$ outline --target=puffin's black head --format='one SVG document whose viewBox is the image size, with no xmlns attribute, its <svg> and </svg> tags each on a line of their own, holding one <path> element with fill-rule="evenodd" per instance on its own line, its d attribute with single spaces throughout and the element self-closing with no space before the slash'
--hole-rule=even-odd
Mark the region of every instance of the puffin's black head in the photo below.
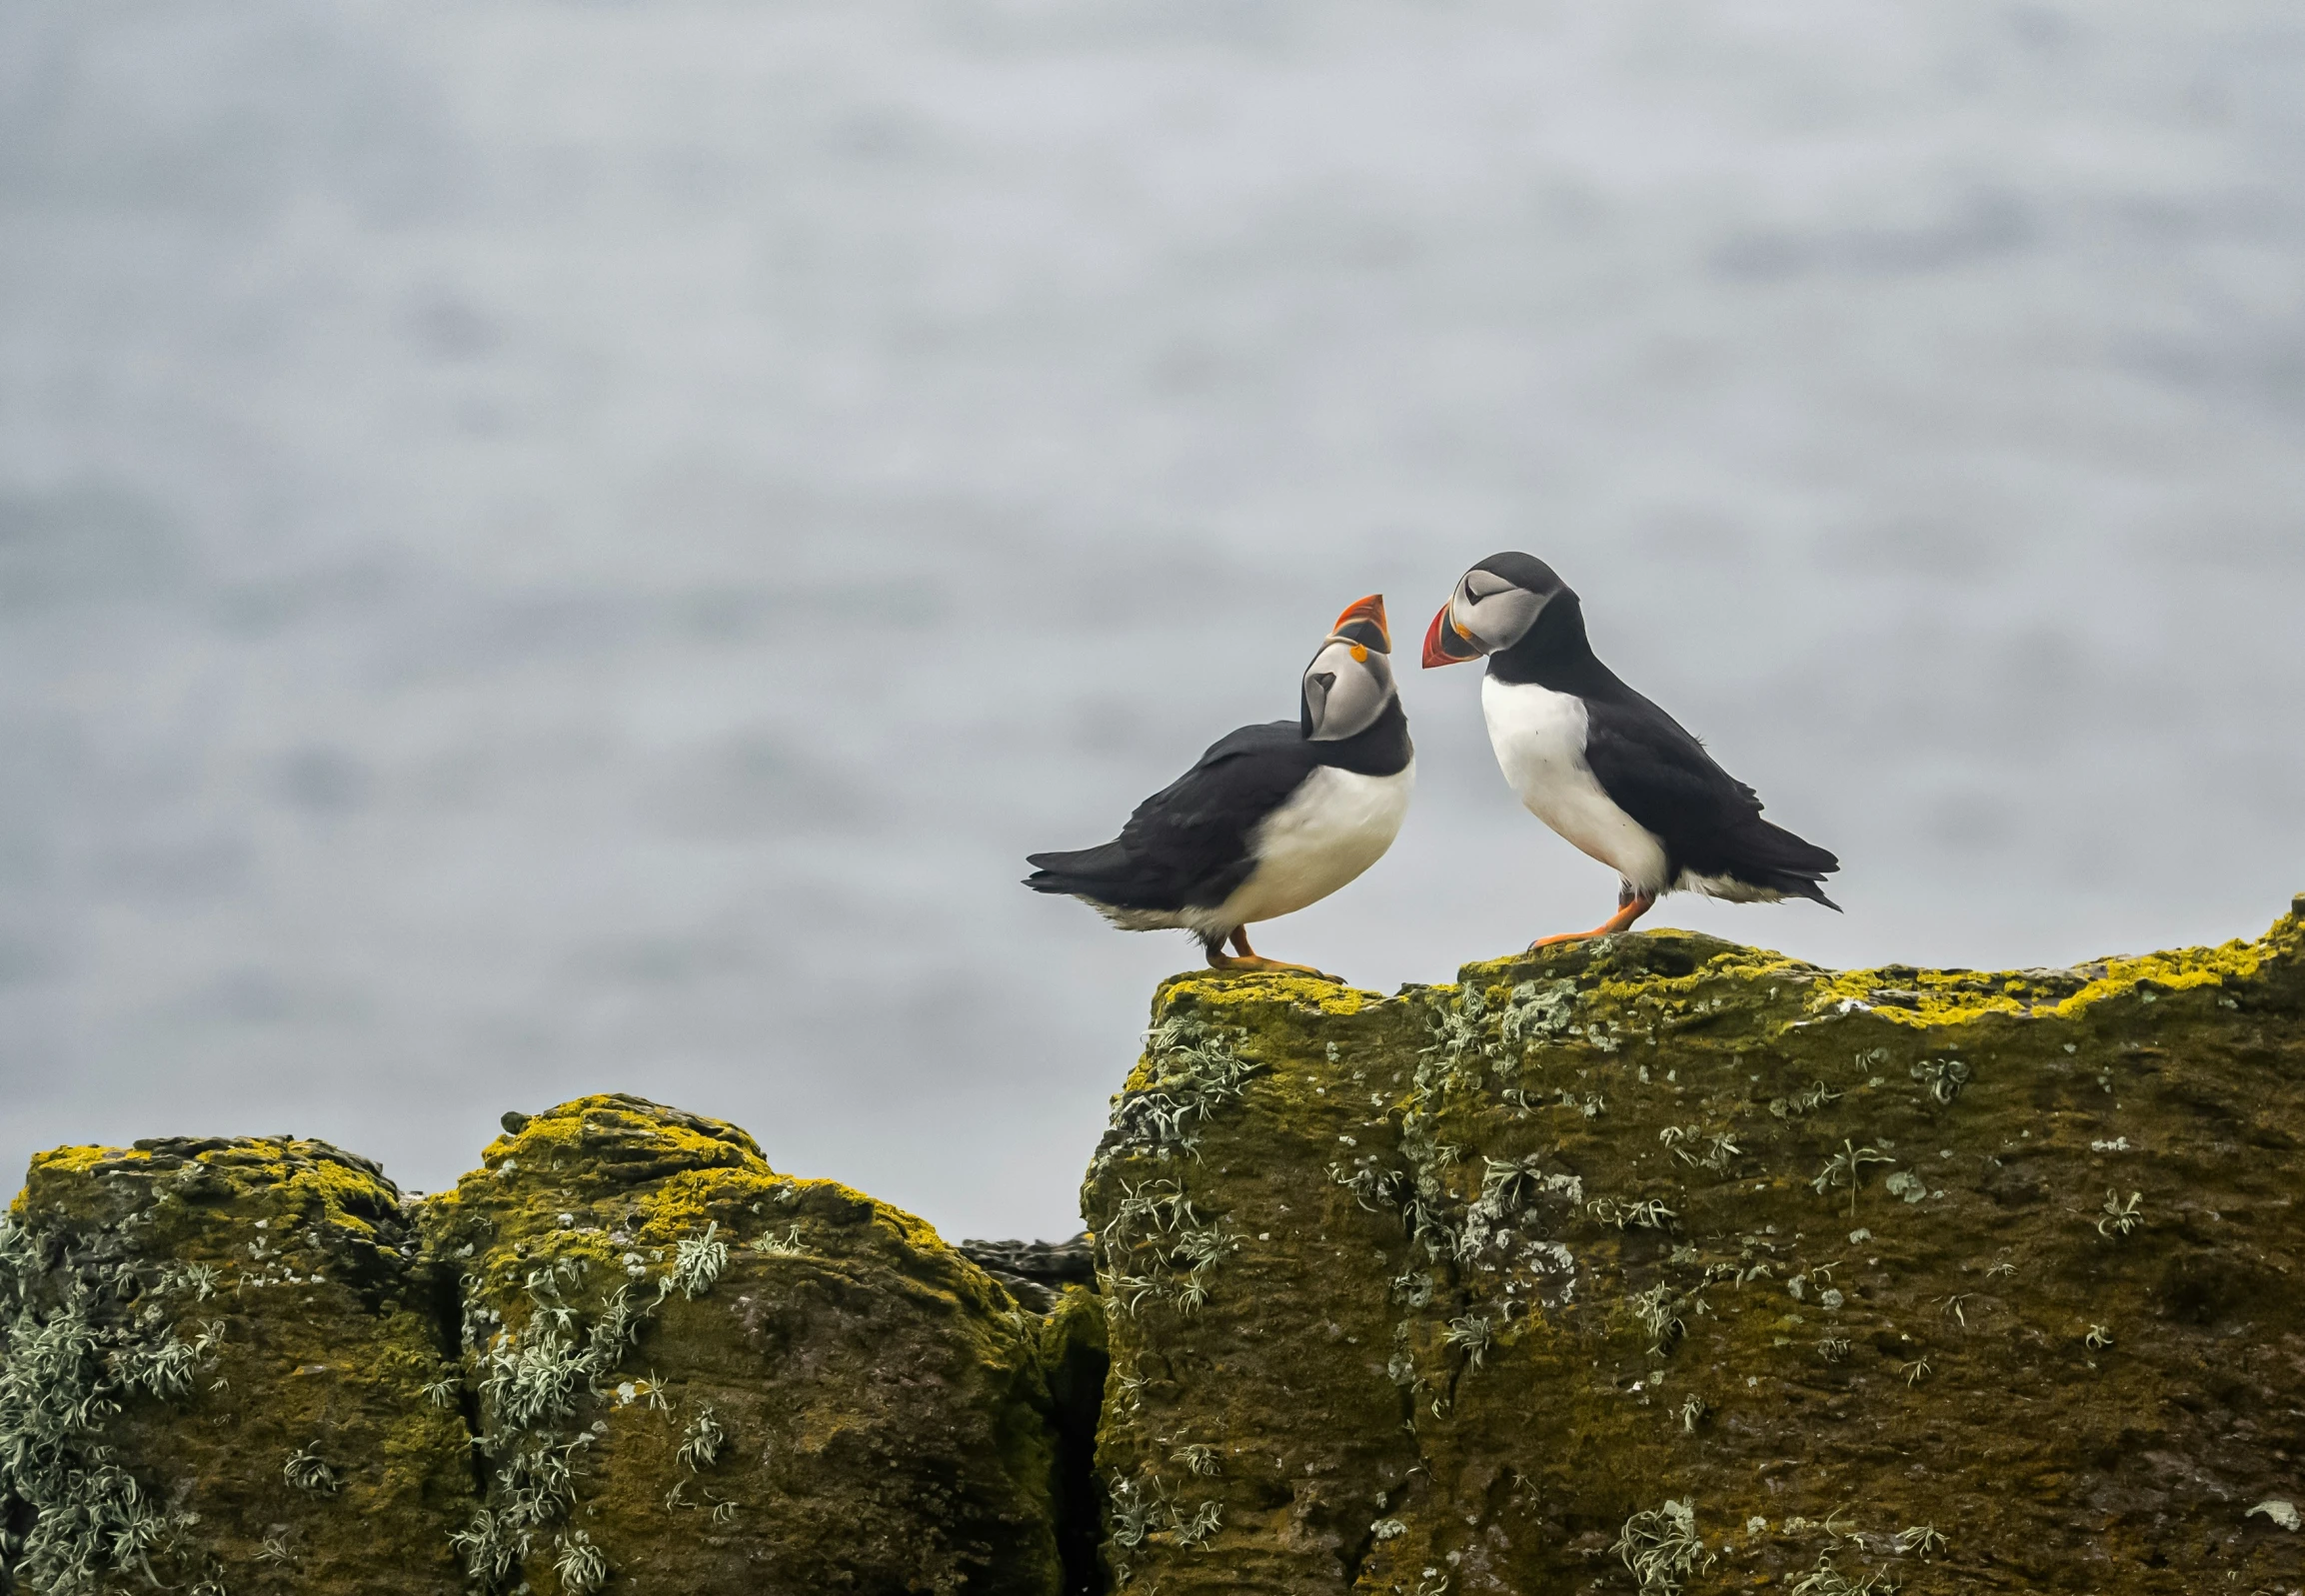
<svg viewBox="0 0 2305 1596">
<path fill-rule="evenodd" d="M 1509 552 L 1489 557 L 1463 574 L 1450 600 L 1434 618 L 1423 644 L 1422 665 L 1427 668 L 1462 662 L 1510 648 L 1526 636 L 1548 604 L 1564 595 L 1573 601 L 1574 595 L 1548 566 L 1525 553 Z"/>
<path fill-rule="evenodd" d="M 1345 609 L 1303 675 L 1300 704 L 1303 735 L 1308 741 L 1334 742 L 1349 738 L 1371 727 L 1397 696 L 1389 662 L 1389 637 L 1381 595 L 1368 596 Z"/>
</svg>

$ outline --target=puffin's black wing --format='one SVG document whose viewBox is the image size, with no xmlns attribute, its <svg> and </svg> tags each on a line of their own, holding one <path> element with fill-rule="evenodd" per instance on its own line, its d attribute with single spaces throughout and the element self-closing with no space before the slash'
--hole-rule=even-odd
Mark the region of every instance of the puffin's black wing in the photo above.
<svg viewBox="0 0 2305 1596">
<path fill-rule="evenodd" d="M 1818 884 L 1822 876 L 1839 869 L 1836 855 L 1765 819 L 1756 792 L 1723 772 L 1695 738 L 1653 703 L 1626 688 L 1620 695 L 1587 699 L 1586 761 L 1603 790 L 1629 816 L 1664 840 L 1673 877 L 1683 869 L 1705 876 L 1727 876 L 1757 887 L 1811 899 L 1837 909 Z"/>
<path fill-rule="evenodd" d="M 1081 895 L 1119 908 L 1171 909 L 1219 904 L 1255 867 L 1249 849 L 1255 826 L 1300 786 L 1319 761 L 1297 721 L 1285 721 L 1240 728 L 1211 746 L 1186 774 L 1139 805 L 1115 840 L 1079 851 L 1034 853 L 1027 858 L 1037 869 L 1024 883 L 1040 891 Z"/>
</svg>

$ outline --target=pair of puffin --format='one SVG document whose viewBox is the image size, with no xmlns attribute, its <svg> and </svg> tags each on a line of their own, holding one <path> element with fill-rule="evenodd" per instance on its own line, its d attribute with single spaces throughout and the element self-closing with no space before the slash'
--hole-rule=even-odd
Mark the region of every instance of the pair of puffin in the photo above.
<svg viewBox="0 0 2305 1596">
<path fill-rule="evenodd" d="M 1803 897 L 1837 909 L 1818 884 L 1839 866 L 1835 855 L 1764 819 L 1755 791 L 1727 775 L 1676 721 L 1613 674 L 1590 650 L 1579 599 L 1541 560 L 1505 552 L 1466 571 L 1426 633 L 1421 662 L 1426 669 L 1487 657 L 1481 706 L 1498 765 L 1523 805 L 1574 846 L 1620 873 L 1618 910 L 1594 930 L 1538 938 L 1531 948 L 1623 931 L 1672 889 L 1743 902 Z M 1388 849 L 1405 816 L 1413 781 L 1413 752 L 1394 680 L 1381 595 L 1346 608 L 1302 676 L 1298 719 L 1240 728 L 1210 747 L 1191 771 L 1139 805 L 1116 839 L 1086 850 L 1030 854 L 1033 889 L 1077 896 L 1126 929 L 1184 928 L 1198 936 L 1215 969 L 1320 972 L 1256 955 L 1245 927 L 1307 906 L 1352 881 Z"/>
</svg>

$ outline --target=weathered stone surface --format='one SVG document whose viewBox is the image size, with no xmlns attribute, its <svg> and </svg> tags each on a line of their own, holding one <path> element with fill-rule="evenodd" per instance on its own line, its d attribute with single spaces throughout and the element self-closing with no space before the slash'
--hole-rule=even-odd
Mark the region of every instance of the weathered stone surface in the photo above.
<svg viewBox="0 0 2305 1596">
<path fill-rule="evenodd" d="M 490 1478 L 487 1506 L 464 1529 L 463 1545 L 480 1575 L 552 1592 L 615 1588 L 685 1593 L 958 1592 L 1043 1596 L 1061 1588 L 1056 1529 L 1057 1444 L 1041 1353 L 1042 1324 L 919 1220 L 836 1183 L 778 1176 L 741 1129 L 630 1097 L 596 1095 L 509 1123 L 479 1169 L 425 1208 L 432 1248 L 461 1271 L 466 1355 Z"/>
<path fill-rule="evenodd" d="M 201 1595 L 458 1592 L 465 1583 L 441 1527 L 471 1513 L 475 1479 L 436 1304 L 397 1190 L 367 1161 L 316 1141 L 166 1139 L 120 1149 L 69 1147 L 36 1157 L 0 1237 L 0 1588 L 59 1595 L 168 1587 Z"/>
<path fill-rule="evenodd" d="M 1896 968 L 1843 974 L 1686 932 L 1628 935 L 1465 969 L 1459 983 L 1382 997 L 1305 979 L 1194 974 L 1169 981 L 1084 1193 L 1099 1249 L 1112 1361 L 1097 1462 L 1112 1500 L 1104 1551 L 1122 1592 L 1667 1592 L 1788 1587 L 1804 1596 L 1886 1590 L 2289 1591 L 2305 1561 L 2292 1504 L 2305 1504 L 2305 928 L 2295 911 L 2259 941 L 2008 975 Z"/>
<path fill-rule="evenodd" d="M 458 1189 L 413 1209 L 365 1160 L 310 1141 L 176 1141 L 43 1154 L 0 1235 L 0 1592 L 570 1592 L 1364 1593 L 1769 1590 L 1813 1596 L 1966 1591 L 2305 1591 L 2305 925 L 2294 912 L 2262 939 L 2049 972 L 1831 971 L 1686 932 L 1638 934 L 1465 969 L 1459 983 L 1382 997 L 1308 979 L 1193 975 L 1169 981 L 1086 1186 L 1098 1279 L 1083 1283 L 1079 1244 L 971 1243 L 993 1274 L 907 1215 L 837 1184 L 779 1176 L 738 1128 L 621 1095 L 517 1115 Z"/>
</svg>

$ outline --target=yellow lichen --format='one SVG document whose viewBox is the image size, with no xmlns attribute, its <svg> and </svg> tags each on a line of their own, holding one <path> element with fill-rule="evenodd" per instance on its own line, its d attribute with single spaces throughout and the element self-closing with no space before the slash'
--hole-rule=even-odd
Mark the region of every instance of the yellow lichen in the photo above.
<svg viewBox="0 0 2305 1596">
<path fill-rule="evenodd" d="M 2182 948 L 2140 955 L 2110 956 L 2068 970 L 1983 972 L 1960 970 L 1917 970 L 1900 967 L 1842 972 L 1828 976 L 1810 993 L 1811 1010 L 1822 1012 L 1844 1003 L 1863 1004 L 1896 1024 L 1951 1026 L 1993 1013 L 2072 1019 L 2099 1003 L 2138 995 L 2142 990 L 2177 991 L 2234 985 L 2258 979 L 2270 964 L 2298 959 L 2297 919 L 2291 915 L 2255 941 L 2231 940 L 2215 946 Z M 1908 1006 L 1874 1001 L 1887 988 L 1918 998 Z"/>
<path fill-rule="evenodd" d="M 1215 1008 L 1281 1003 L 1297 1005 L 1324 1014 L 1340 1015 L 1356 1013 L 1368 1004 L 1385 1002 L 1383 994 L 1313 977 L 1279 972 L 1232 974 L 1216 971 L 1195 971 L 1168 978 L 1154 997 L 1157 1008 L 1186 998 Z"/>
</svg>

